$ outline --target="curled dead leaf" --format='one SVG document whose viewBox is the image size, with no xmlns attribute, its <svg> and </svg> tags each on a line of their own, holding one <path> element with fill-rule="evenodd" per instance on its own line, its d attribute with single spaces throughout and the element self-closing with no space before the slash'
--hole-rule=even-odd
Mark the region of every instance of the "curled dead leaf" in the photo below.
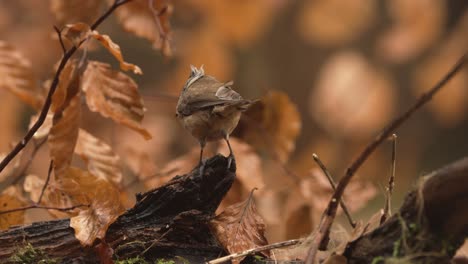
<svg viewBox="0 0 468 264">
<path fill-rule="evenodd" d="M 136 83 L 128 76 L 121 72 L 113 70 L 109 64 L 94 61 L 90 61 L 84 73 L 82 81 L 82 88 L 86 95 L 86 101 L 91 111 L 98 112 L 104 117 L 108 117 L 119 123 L 124 125 L 140 133 L 146 139 L 150 139 L 151 135 L 146 129 L 141 126 L 141 122 L 143 118 L 145 110 L 142 99 L 138 91 Z"/>
<path fill-rule="evenodd" d="M 210 225 L 218 240 L 229 253 L 234 253 L 241 252 L 245 250 L 262 246 L 267 245 L 268 243 L 264 235 L 265 229 L 266 228 L 262 218 L 257 212 L 252 195 L 245 201 L 234 204 L 228 207 L 220 214 L 210 221 Z M 238 263 L 243 259 L 237 259 L 234 263 Z M 269 252 L 262 252 L 266 255 L 269 256 Z"/>
<path fill-rule="evenodd" d="M 287 161 L 290 153 L 295 149 L 295 141 L 301 129 L 301 121 L 299 112 L 296 106 L 285 93 L 277 91 L 271 91 L 264 96 L 257 102 L 250 107 L 243 115 L 239 124 L 234 133 L 235 136 L 239 137 L 257 149 L 265 151 L 269 154 L 283 162 Z"/>
<path fill-rule="evenodd" d="M 87 163 L 89 172 L 99 178 L 105 179 L 110 181 L 117 185 L 121 183 L 122 179 L 122 174 L 120 166 L 120 159 L 118 155 L 116 155 L 110 146 L 86 131 L 80 128 L 79 132 L 75 152 L 77 154 Z"/>
<path fill-rule="evenodd" d="M 0 195 L 0 212 L 6 210 L 13 209 L 25 206 L 26 204 L 25 200 L 22 195 L 20 190 L 17 187 L 11 186 L 3 191 Z M 13 225 L 18 225 L 24 223 L 24 211 L 15 212 L 4 214 L 0 214 L 0 230 L 6 229 Z"/>
<path fill-rule="evenodd" d="M 85 171 L 72 167 L 67 170 L 68 174 L 66 180 L 76 183 L 81 192 L 83 192 L 87 199 L 90 205 L 87 209 L 80 211 L 78 215 L 71 218 L 70 221 L 70 225 L 75 231 L 75 237 L 84 245 L 90 246 L 96 238 L 104 239 L 108 227 L 117 219 L 119 215 L 123 213 L 125 209 L 121 203 L 119 191 L 114 184 L 107 180 L 95 176 Z"/>
<path fill-rule="evenodd" d="M 62 29 L 61 34 L 65 39 L 67 39 L 72 42 L 72 44 L 76 47 L 78 47 L 82 41 L 83 41 L 91 35 L 91 30 L 89 25 L 85 23 L 80 22 L 72 24 L 68 24 Z"/>
<path fill-rule="evenodd" d="M 42 92 L 36 82 L 37 82 L 32 69 L 31 62 L 27 59 L 11 45 L 4 41 L 0 41 L 0 89 L 6 89 L 13 93 L 21 100 L 35 109 L 39 109 L 43 102 Z"/>
</svg>

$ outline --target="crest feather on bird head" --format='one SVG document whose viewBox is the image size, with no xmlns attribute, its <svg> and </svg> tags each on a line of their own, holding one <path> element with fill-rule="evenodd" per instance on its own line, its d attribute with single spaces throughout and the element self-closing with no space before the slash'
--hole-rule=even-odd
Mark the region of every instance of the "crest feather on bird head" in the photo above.
<svg viewBox="0 0 468 264">
<path fill-rule="evenodd" d="M 184 90 L 186 89 L 192 84 L 199 79 L 205 75 L 203 67 L 203 64 L 199 69 L 192 65 L 190 65 L 191 71 L 190 75 L 185 85 L 184 86 Z"/>
</svg>

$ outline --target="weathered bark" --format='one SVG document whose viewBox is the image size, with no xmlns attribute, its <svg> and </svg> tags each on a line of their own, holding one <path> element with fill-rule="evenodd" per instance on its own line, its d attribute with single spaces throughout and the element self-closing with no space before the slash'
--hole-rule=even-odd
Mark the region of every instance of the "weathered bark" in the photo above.
<svg viewBox="0 0 468 264">
<path fill-rule="evenodd" d="M 438 170 L 425 177 L 417 189 L 409 193 L 406 197 L 404 203 L 397 214 L 388 219 L 383 225 L 371 232 L 348 244 L 344 254 L 347 258 L 349 264 L 358 263 L 371 263 L 378 258 L 383 261 L 375 263 L 383 263 L 384 259 L 393 257 L 398 258 L 405 258 L 413 263 L 449 263 L 455 252 L 461 245 L 468 235 L 468 158 L 465 158 Z"/>
<path fill-rule="evenodd" d="M 215 258 L 224 252 L 209 229 L 207 223 L 234 181 L 235 175 L 235 166 L 234 161 L 229 170 L 227 166 L 228 162 L 225 157 L 219 155 L 207 160 L 204 175 L 200 176 L 198 168 L 186 175 L 174 177 L 170 182 L 156 189 L 137 196 L 137 202 L 134 207 L 118 218 L 108 229 L 105 240 L 114 249 L 114 253 L 123 259 L 134 256 L 143 256 L 149 259 L 181 257 L 192 263 L 202 263 L 209 258 Z M 35 248 L 42 250 L 50 257 L 60 259 L 60 263 L 99 263 L 95 249 L 91 247 L 82 247 L 79 242 L 74 236 L 74 230 L 69 227 L 69 219 L 62 219 L 53 221 L 39 222 L 24 226 L 15 227 L 0 233 L 0 259 L 4 261 L 18 249 L 29 243 Z"/>
</svg>

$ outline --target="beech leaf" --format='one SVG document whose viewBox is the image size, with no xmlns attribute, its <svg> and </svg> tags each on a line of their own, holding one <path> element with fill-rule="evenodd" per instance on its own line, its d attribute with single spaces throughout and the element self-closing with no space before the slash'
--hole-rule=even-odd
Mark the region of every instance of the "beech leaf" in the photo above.
<svg viewBox="0 0 468 264">
<path fill-rule="evenodd" d="M 12 46 L 4 41 L 0 40 L 0 89 L 6 89 L 13 93 L 21 100 L 35 109 L 39 109 L 42 105 L 43 99 L 39 86 L 37 85 L 30 61 L 27 59 L 18 51 Z"/>
<path fill-rule="evenodd" d="M 295 149 L 295 141 L 301 129 L 301 121 L 299 112 L 296 106 L 285 93 L 277 91 L 271 91 L 248 109 L 242 117 L 238 128 L 236 129 L 235 134 L 257 149 L 263 150 L 277 157 L 280 161 L 284 162 L 288 160 L 289 154 Z"/>
<path fill-rule="evenodd" d="M 120 160 L 119 156 L 115 154 L 111 147 L 91 134 L 80 128 L 75 152 L 77 154 L 87 163 L 89 172 L 99 178 L 106 179 L 116 184 L 120 184 L 122 179 L 122 174 L 120 166 Z"/>
<path fill-rule="evenodd" d="M 140 133 L 146 140 L 151 138 L 150 133 L 145 129 L 141 125 L 145 110 L 142 99 L 137 89 L 137 84 L 128 76 L 121 72 L 113 70 L 109 64 L 94 61 L 90 61 L 84 73 L 82 81 L 82 88 L 86 95 L 86 101 L 91 111 L 98 112 L 104 117 L 108 117 L 119 123 L 124 125 Z"/>
<path fill-rule="evenodd" d="M 229 253 L 235 253 L 262 246 L 267 245 L 268 243 L 264 235 L 265 229 L 266 227 L 262 218 L 258 213 L 252 195 L 245 201 L 228 206 L 222 213 L 218 215 L 210 222 L 210 226 L 214 232 L 218 240 Z M 239 263 L 242 259 L 238 259 L 235 263 Z M 268 256 L 268 251 L 263 253 Z"/>
<path fill-rule="evenodd" d="M 3 191 L 0 195 L 0 211 L 18 208 L 26 205 L 25 201 L 21 198 L 22 196 L 21 192 L 14 186 L 10 186 L 10 187 Z M 4 214 L 0 214 L 0 230 L 6 229 L 13 225 L 18 225 L 24 223 L 24 211 L 15 212 Z"/>
<path fill-rule="evenodd" d="M 48 138 L 48 142 L 50 150 L 51 159 L 54 161 L 55 175 L 60 176 L 66 168 L 70 165 L 78 136 L 78 134 L 81 118 L 81 111 L 80 96 L 78 93 L 69 103 L 67 107 L 60 113 L 55 113 L 53 120 L 53 124 Z"/>
<path fill-rule="evenodd" d="M 78 215 L 70 219 L 70 225 L 75 231 L 76 238 L 84 245 L 90 246 L 96 238 L 103 239 L 110 224 L 114 222 L 120 214 L 124 213 L 124 208 L 120 200 L 119 190 L 109 181 L 95 176 L 85 171 L 71 167 L 67 171 L 67 180 L 71 183 L 76 183 L 78 188 L 86 197 L 90 205 L 87 209 L 80 211 Z"/>
</svg>

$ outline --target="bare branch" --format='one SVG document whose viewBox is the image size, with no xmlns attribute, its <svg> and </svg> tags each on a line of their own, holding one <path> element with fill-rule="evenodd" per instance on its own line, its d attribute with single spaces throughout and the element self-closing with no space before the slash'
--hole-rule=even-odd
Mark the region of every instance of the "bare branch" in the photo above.
<svg viewBox="0 0 468 264">
<path fill-rule="evenodd" d="M 26 145 L 31 139 L 37 130 L 41 127 L 45 120 L 48 112 L 50 108 L 52 101 L 52 97 L 58 85 L 60 75 L 68 61 L 81 45 L 83 41 L 76 46 L 71 47 L 63 56 L 58 67 L 53 80 L 51 84 L 45 101 L 38 118 L 34 124 L 29 130 L 24 137 L 0 163 L 0 173 Z M 115 9 L 122 5 L 131 1 L 132 0 L 116 0 L 112 6 L 92 24 L 91 29 L 93 30 L 97 28 L 102 22 L 110 16 Z"/>
<path fill-rule="evenodd" d="M 285 247 L 294 245 L 298 244 L 304 240 L 301 239 L 294 239 L 290 240 L 279 242 L 272 244 L 251 249 L 243 251 L 244 252 L 235 253 L 216 259 L 215 259 L 205 263 L 207 264 L 218 264 L 222 263 L 238 258 L 253 254 L 255 253 L 273 249 Z"/>
<path fill-rule="evenodd" d="M 433 87 L 427 92 L 422 94 L 415 103 L 405 112 L 394 120 L 386 127 L 382 131 L 361 153 L 347 169 L 344 176 L 340 179 L 335 192 L 328 204 L 318 228 L 318 232 L 310 249 L 306 260 L 306 264 L 313 264 L 319 245 L 323 247 L 327 243 L 330 230 L 334 220 L 339 202 L 346 187 L 355 173 L 380 144 L 386 139 L 401 125 L 412 116 L 413 113 L 431 100 L 435 93 L 436 93 L 451 79 L 463 68 L 467 61 L 467 54 L 465 53 L 448 73 Z"/>
<path fill-rule="evenodd" d="M 314 160 L 319 166 L 322 170 L 326 176 L 329 182 L 332 187 L 333 191 L 337 190 L 336 189 L 336 184 L 333 179 L 330 173 L 323 163 L 322 163 L 317 154 L 313 153 L 313 155 L 312 155 Z M 354 228 L 356 227 L 356 223 L 352 218 L 351 214 L 350 214 L 348 209 L 346 205 L 344 200 L 342 199 L 340 202 L 340 206 L 341 206 L 351 226 Z"/>
<path fill-rule="evenodd" d="M 64 55 L 67 51 L 64 44 L 61 31 L 58 27 L 54 25 L 54 29 L 56 32 L 58 36 L 59 40 L 63 53 Z"/>
<path fill-rule="evenodd" d="M 54 164 L 53 160 L 51 160 L 49 166 L 47 177 L 37 202 L 36 203 L 36 204 L 40 204 L 44 194 L 46 188 L 48 184 L 50 179 L 51 173 L 54 167 L 53 164 Z"/>
</svg>

